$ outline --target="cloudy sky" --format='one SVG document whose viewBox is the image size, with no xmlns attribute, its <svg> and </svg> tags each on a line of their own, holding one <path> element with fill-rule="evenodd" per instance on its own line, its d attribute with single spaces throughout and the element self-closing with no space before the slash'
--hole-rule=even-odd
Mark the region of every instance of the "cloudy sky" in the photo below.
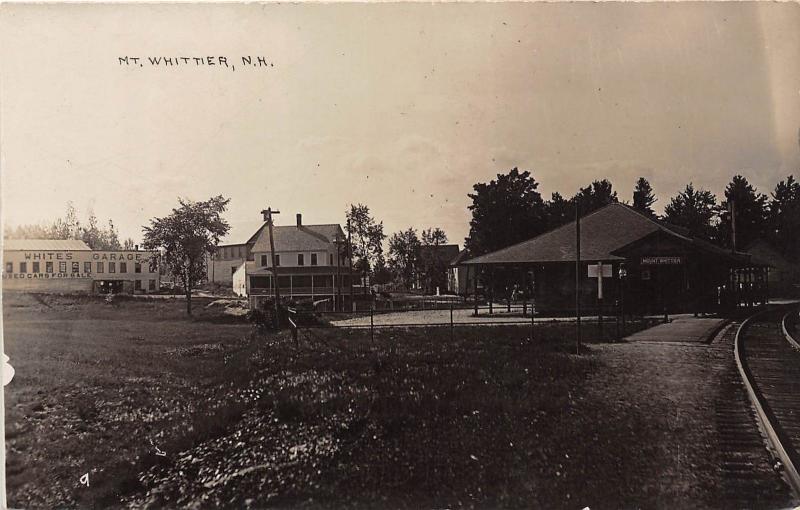
<svg viewBox="0 0 800 510">
<path fill-rule="evenodd" d="M 91 208 L 101 218 L 113 218 L 123 236 L 138 240 L 148 218 L 167 214 L 179 196 L 199 200 L 219 193 L 230 198 L 231 243 L 245 240 L 259 224 L 261 208 L 269 205 L 282 211 L 277 224 L 294 222 L 294 213 L 303 212 L 306 224 L 343 222 L 347 203 L 367 203 L 389 233 L 405 227 L 441 226 L 460 245 L 468 231 L 470 187 L 515 166 L 532 171 L 547 198 L 553 190 L 569 196 L 594 179 L 611 178 L 622 199 L 628 200 L 636 177 L 647 176 L 658 194 L 658 210 L 689 181 L 720 194 L 730 176 L 741 171 L 764 193 L 788 173 L 800 174 L 800 5 L 775 3 L 631 4 L 472 4 L 182 5 L 1 5 L 0 10 L 0 159 L 3 222 L 8 225 L 46 221 L 62 214 L 68 199 L 84 214 Z M 176 67 L 119 65 L 118 57 L 225 57 L 235 67 L 182 64 Z M 263 56 L 271 67 L 241 66 L 242 55 Z"/>
</svg>

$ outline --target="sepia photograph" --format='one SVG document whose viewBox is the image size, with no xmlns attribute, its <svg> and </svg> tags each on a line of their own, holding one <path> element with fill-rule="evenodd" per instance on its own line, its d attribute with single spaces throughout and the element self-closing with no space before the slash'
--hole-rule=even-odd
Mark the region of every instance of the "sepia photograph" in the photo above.
<svg viewBox="0 0 800 510">
<path fill-rule="evenodd" d="M 793 2 L 332 2 L 284 3 L 0 3 L 0 193 L 4 459 L 0 473 L 0 508 L 251 509 L 800 509 L 800 4 Z"/>
</svg>

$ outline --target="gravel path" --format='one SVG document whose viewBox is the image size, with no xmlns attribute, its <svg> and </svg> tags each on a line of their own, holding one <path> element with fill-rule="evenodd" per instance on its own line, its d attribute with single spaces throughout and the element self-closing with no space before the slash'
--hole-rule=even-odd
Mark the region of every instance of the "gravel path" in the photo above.
<svg viewBox="0 0 800 510">
<path fill-rule="evenodd" d="M 618 417 L 620 423 L 633 423 L 631 441 L 638 446 L 621 454 L 637 457 L 622 461 L 641 466 L 640 456 L 646 456 L 649 461 L 640 476 L 648 481 L 634 499 L 663 501 L 663 507 L 684 508 L 786 508 L 793 502 L 788 487 L 775 470 L 740 382 L 733 358 L 732 347 L 735 325 L 729 326 L 710 345 L 700 342 L 695 330 L 708 325 L 698 323 L 687 331 L 684 324 L 673 329 L 685 332 L 660 343 L 652 333 L 645 340 L 595 346 L 595 352 L 604 369 L 595 373 L 588 382 L 590 395 L 608 401 L 608 412 Z"/>
</svg>

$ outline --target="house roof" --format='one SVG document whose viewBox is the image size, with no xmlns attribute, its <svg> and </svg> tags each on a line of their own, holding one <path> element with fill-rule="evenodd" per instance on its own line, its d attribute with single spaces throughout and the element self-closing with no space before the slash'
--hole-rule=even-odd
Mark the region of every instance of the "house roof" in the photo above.
<svg viewBox="0 0 800 510">
<path fill-rule="evenodd" d="M 450 260 L 449 265 L 451 267 L 455 267 L 461 264 L 461 263 L 469 258 L 469 253 L 467 249 L 462 249 L 454 258 Z"/>
<path fill-rule="evenodd" d="M 321 224 L 323 225 L 281 226 L 274 226 L 275 252 L 288 251 L 302 251 L 327 250 L 338 234 L 345 236 L 339 224 Z M 251 251 L 266 252 L 270 251 L 269 231 L 266 221 L 246 243 L 252 245 Z"/>
<path fill-rule="evenodd" d="M 71 239 L 65 240 L 37 239 L 4 239 L 2 243 L 4 250 L 11 251 L 91 251 L 91 249 L 84 241 Z"/>
<path fill-rule="evenodd" d="M 587 261 L 601 261 L 618 260 L 623 258 L 612 253 L 621 247 L 631 244 L 644 237 L 660 230 L 688 241 L 692 241 L 676 229 L 653 219 L 623 204 L 611 203 L 581 218 L 581 259 Z M 487 254 L 463 261 L 464 264 L 502 264 L 576 261 L 576 238 L 575 223 L 571 222 L 534 238 Z"/>
<path fill-rule="evenodd" d="M 770 243 L 762 239 L 757 239 L 746 248 L 746 251 L 752 255 L 753 259 L 765 265 L 769 265 L 778 269 L 791 271 L 796 270 L 798 265 L 793 263 L 784 256 Z"/>
</svg>

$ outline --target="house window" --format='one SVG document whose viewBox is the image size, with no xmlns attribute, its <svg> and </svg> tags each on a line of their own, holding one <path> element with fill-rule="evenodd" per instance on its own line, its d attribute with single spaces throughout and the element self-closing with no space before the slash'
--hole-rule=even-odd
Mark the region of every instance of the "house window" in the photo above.
<svg viewBox="0 0 800 510">
<path fill-rule="evenodd" d="M 137 263 L 139 262 L 135 263 L 135 273 L 140 273 L 142 272 L 141 263 Z"/>
<path fill-rule="evenodd" d="M 317 255 L 316 253 L 312 253 L 310 262 L 312 266 L 316 266 L 317 264 Z"/>
<path fill-rule="evenodd" d="M 108 272 L 111 273 L 115 273 L 116 271 L 116 262 L 109 262 L 108 267 Z"/>
<path fill-rule="evenodd" d="M 281 255 L 277 254 L 275 256 L 275 264 L 276 266 L 280 266 L 280 256 Z"/>
<path fill-rule="evenodd" d="M 134 290 L 142 290 L 141 280 L 138 280 L 138 279 L 134 281 Z"/>
<path fill-rule="evenodd" d="M 239 246 L 241 247 L 238 248 L 239 258 L 244 258 L 244 252 L 243 247 Z"/>
<path fill-rule="evenodd" d="M 78 262 L 72 262 L 71 267 L 71 272 L 74 273 L 79 273 L 80 271 L 80 263 Z"/>
<path fill-rule="evenodd" d="M 121 273 L 127 273 L 127 263 L 125 262 L 120 262 L 120 266 L 119 271 Z"/>
<path fill-rule="evenodd" d="M 261 265 L 262 267 L 266 267 L 267 265 L 267 255 L 261 255 Z"/>
<path fill-rule="evenodd" d="M 102 262 L 97 262 L 96 269 L 97 267 L 97 273 L 103 273 L 104 271 L 104 263 Z"/>
<path fill-rule="evenodd" d="M 20 273 L 27 273 L 27 263 L 25 262 L 20 262 Z"/>
<path fill-rule="evenodd" d="M 334 256 L 331 252 L 331 254 L 329 254 L 329 265 L 334 265 Z"/>
<path fill-rule="evenodd" d="M 67 265 L 65 261 L 61 261 L 63 262 L 59 262 L 59 272 L 62 273 L 66 273 L 67 271 Z"/>
<path fill-rule="evenodd" d="M 46 262 L 45 266 L 46 272 L 47 273 L 53 273 L 54 268 L 53 267 L 53 262 Z"/>
<path fill-rule="evenodd" d="M 39 273 L 40 271 L 40 263 L 38 262 L 32 262 L 32 272 L 35 273 Z"/>
<path fill-rule="evenodd" d="M 12 273 L 13 271 L 13 263 L 11 262 L 7 262 L 5 266 L 5 272 L 8 273 Z M 51 264 L 53 263 L 48 263 Z"/>
<path fill-rule="evenodd" d="M 156 282 L 154 279 L 150 279 L 148 282 L 148 289 L 149 291 L 153 291 L 156 290 Z"/>
<path fill-rule="evenodd" d="M 298 254 L 297 257 L 297 265 L 299 266 L 303 266 L 304 264 L 304 254 Z"/>
<path fill-rule="evenodd" d="M 91 262 L 84 262 L 84 273 L 90 274 L 91 272 Z"/>
</svg>

